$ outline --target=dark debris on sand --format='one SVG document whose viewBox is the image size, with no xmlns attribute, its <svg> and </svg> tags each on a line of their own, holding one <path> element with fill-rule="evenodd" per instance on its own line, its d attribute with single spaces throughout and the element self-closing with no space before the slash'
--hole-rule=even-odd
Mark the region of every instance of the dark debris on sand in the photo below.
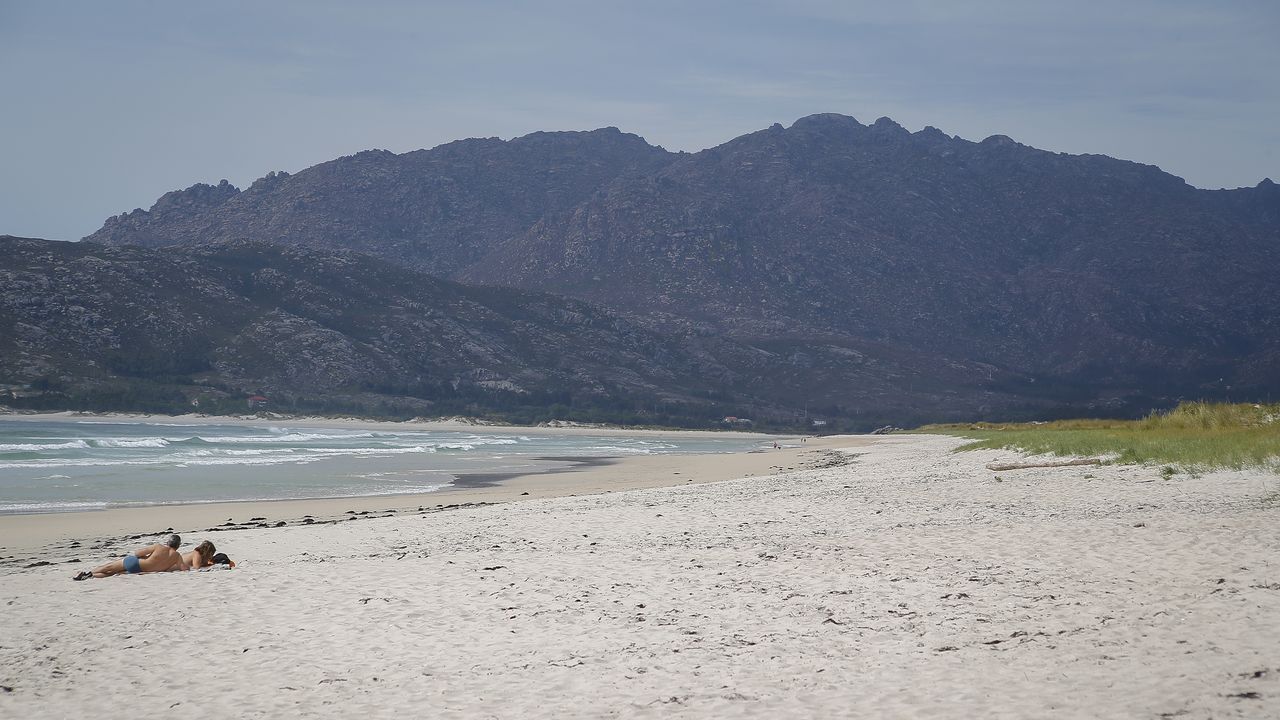
<svg viewBox="0 0 1280 720">
<path fill-rule="evenodd" d="M 265 517 L 255 517 L 245 522 L 237 523 L 231 517 L 222 525 L 206 528 L 202 532 L 213 533 L 247 530 L 280 528 L 289 526 L 291 522 L 296 525 L 336 524 L 341 522 L 368 519 L 394 517 L 399 511 L 395 509 L 376 511 L 348 511 L 338 518 L 321 520 L 307 514 L 294 521 L 281 520 L 272 522 Z M 89 551 L 109 553 L 118 551 L 137 540 L 152 539 L 159 541 L 162 537 L 177 531 L 170 527 L 158 532 L 130 534 L 111 538 L 97 538 L 87 547 Z M 59 564 L 66 564 L 83 562 L 79 557 L 58 561 L 10 556 L 0 558 L 0 564 L 18 564 L 29 561 L 21 569 L 33 569 Z M 494 505 L 490 502 L 467 502 L 469 503 L 439 504 L 433 507 L 418 506 L 415 513 L 424 516 L 437 512 Z M 62 550 L 85 549 L 83 541 L 74 541 L 61 546 Z M 190 534 L 201 531 L 194 530 L 184 530 L 179 534 Z"/>
</svg>

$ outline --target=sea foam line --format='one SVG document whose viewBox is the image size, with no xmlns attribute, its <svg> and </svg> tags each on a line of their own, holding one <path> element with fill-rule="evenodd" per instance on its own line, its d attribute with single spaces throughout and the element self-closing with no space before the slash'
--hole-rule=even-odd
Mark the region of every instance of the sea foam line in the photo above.
<svg viewBox="0 0 1280 720">
<path fill-rule="evenodd" d="M 82 440 L 74 440 L 55 443 L 30 443 L 0 444 L 0 452 L 36 452 L 54 450 L 77 449 L 89 449 L 89 444 Z"/>
</svg>

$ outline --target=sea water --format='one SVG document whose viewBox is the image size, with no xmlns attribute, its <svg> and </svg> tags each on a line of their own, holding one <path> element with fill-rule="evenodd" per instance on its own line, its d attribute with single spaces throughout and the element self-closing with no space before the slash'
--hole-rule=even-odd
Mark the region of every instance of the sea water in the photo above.
<svg viewBox="0 0 1280 720">
<path fill-rule="evenodd" d="M 522 434 L 518 428 L 478 428 L 473 432 L 325 428 L 296 424 L 195 424 L 88 419 L 48 421 L 0 420 L 0 514 L 74 511 L 158 504 L 364 496 L 430 492 L 451 486 L 461 475 L 539 471 L 555 465 L 539 458 L 601 457 L 656 454 L 741 452 L 769 444 L 770 438 L 563 434 Z"/>
</svg>

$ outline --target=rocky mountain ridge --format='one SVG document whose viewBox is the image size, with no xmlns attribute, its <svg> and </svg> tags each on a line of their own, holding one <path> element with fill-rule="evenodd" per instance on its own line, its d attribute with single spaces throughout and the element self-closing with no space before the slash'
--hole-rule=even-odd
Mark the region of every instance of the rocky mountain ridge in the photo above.
<svg viewBox="0 0 1280 720">
<path fill-rule="evenodd" d="M 158 247 L 250 239 L 320 248 L 366 252 L 444 277 L 483 258 L 493 245 L 524 232 L 541 217 L 576 206 L 609 181 L 626 174 L 654 170 L 677 156 L 612 127 L 588 132 L 542 132 L 505 142 L 495 138 L 460 140 L 431 149 L 398 154 L 376 149 L 326 162 L 292 175 L 286 172 L 272 172 L 241 191 L 224 180 L 217 185 L 200 184 L 166 194 L 148 210 L 139 209 L 110 219 L 85 241 Z"/>
<path fill-rule="evenodd" d="M 0 237 L 0 351 L 0 403 L 33 408 L 243 412 L 247 396 L 263 394 L 277 411 L 346 412 L 385 416 L 480 414 L 527 422 L 568 417 L 629 422 L 714 426 L 725 414 L 784 424 L 797 422 L 793 383 L 829 376 L 830 382 L 858 386 L 871 405 L 884 409 L 894 387 L 879 376 L 904 372 L 892 363 L 857 358 L 839 347 L 828 347 L 813 373 L 798 374 L 788 357 L 725 339 L 659 333 L 603 307 L 557 296 L 502 288 L 463 286 L 359 254 L 242 242 L 160 250 Z M 971 401 L 938 395 L 934 384 L 921 384 L 912 398 L 922 406 L 951 416 Z M 867 410 L 857 422 L 869 426 L 899 416 Z M 1015 399 L 982 392 L 1005 403 Z"/>
<path fill-rule="evenodd" d="M 775 386 L 772 396 L 793 407 L 817 404 L 848 413 L 896 405 L 901 412 L 964 406 L 973 414 L 1107 408 L 1123 413 L 1188 397 L 1263 395 L 1280 390 L 1280 188 L 1269 180 L 1238 190 L 1201 191 L 1155 167 L 1106 157 L 1044 152 L 999 135 L 974 143 L 930 127 L 911 133 L 885 117 L 869 125 L 828 113 L 761 130 L 697 153 L 670 153 L 615 129 L 576 133 L 539 133 L 510 141 L 468 140 L 402 155 L 373 151 L 261 180 L 242 192 L 228 186 L 198 186 L 164 196 L 153 208 L 110 220 L 90 241 L 163 247 L 252 240 L 320 250 L 344 249 L 367 253 L 404 267 L 472 284 L 556 293 L 604 305 L 659 336 L 735 348 L 716 357 L 758 358 L 753 376 Z M 857 358 L 876 364 L 876 372 L 854 371 Z"/>
<path fill-rule="evenodd" d="M 1262 383 L 1275 367 L 1280 259 L 1280 189 L 1268 181 L 1238 191 L 1201 191 L 1156 168 L 1099 156 L 1072 156 L 1036 150 L 999 136 L 974 144 L 928 128 L 913 134 L 884 118 L 867 127 L 843 116 L 815 116 L 745 136 L 713 149 L 677 159 L 652 175 L 621 178 L 572 212 L 547 219 L 460 276 L 469 282 L 514 284 L 652 311 L 679 312 L 713 320 L 737 338 L 800 332 L 874 338 L 988 363 L 1048 379 L 1134 386 L 1158 370 L 1170 386 L 1194 392 L 1242 356 L 1264 359 L 1234 384 Z"/>
<path fill-rule="evenodd" d="M 511 290 L 464 287 L 353 253 L 328 253 L 246 241 L 170 251 L 0 237 L 0 252 L 9 260 L 0 272 L 0 378 L 95 397 L 114 391 L 144 392 L 159 383 L 170 396 L 166 402 L 217 404 L 223 397 L 238 410 L 247 395 L 259 393 L 334 405 L 392 398 L 406 411 L 430 412 L 436 404 L 453 410 L 466 401 L 492 408 L 500 397 L 514 405 L 529 397 L 556 398 L 572 391 L 583 405 L 612 405 L 634 396 L 650 403 L 694 403 L 699 373 L 720 371 L 674 343 L 584 302 Z"/>
</svg>

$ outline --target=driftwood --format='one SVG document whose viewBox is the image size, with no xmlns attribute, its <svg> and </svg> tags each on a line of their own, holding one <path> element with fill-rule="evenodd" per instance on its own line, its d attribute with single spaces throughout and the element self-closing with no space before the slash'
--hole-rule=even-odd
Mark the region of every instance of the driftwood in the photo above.
<svg viewBox="0 0 1280 720">
<path fill-rule="evenodd" d="M 1034 468 L 1057 467 L 1092 465 L 1101 465 L 1103 460 L 1096 458 L 1084 458 L 1062 461 L 1058 461 L 1030 463 L 988 464 L 987 468 L 994 471 L 1001 471 Z"/>
</svg>

